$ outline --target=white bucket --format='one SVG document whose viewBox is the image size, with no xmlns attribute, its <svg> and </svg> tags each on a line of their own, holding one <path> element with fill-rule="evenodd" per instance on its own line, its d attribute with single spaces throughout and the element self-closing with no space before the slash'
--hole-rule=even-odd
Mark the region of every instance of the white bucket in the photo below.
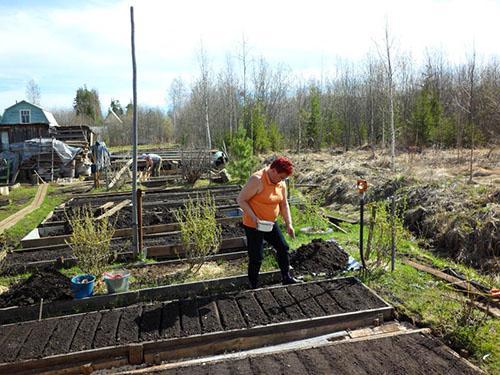
<svg viewBox="0 0 500 375">
<path fill-rule="evenodd" d="M 257 230 L 263 232 L 271 232 L 275 223 L 270 221 L 261 220 L 257 220 Z"/>
</svg>

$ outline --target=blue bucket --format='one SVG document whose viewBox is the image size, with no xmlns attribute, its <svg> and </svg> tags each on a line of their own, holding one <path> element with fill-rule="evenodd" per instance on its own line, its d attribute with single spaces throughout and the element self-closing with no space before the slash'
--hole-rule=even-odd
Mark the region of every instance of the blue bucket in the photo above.
<svg viewBox="0 0 500 375">
<path fill-rule="evenodd" d="M 95 276 L 90 274 L 80 275 L 74 276 L 71 280 L 71 290 L 74 298 L 79 299 L 91 296 L 93 293 L 93 289 L 95 280 Z"/>
</svg>

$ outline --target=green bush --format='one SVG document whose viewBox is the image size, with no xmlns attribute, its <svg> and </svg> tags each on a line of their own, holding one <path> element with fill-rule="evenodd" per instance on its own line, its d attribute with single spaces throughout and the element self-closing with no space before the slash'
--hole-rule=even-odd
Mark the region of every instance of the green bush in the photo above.
<svg viewBox="0 0 500 375">
<path fill-rule="evenodd" d="M 107 217 L 99 220 L 95 220 L 92 211 L 89 207 L 82 207 L 74 211 L 68 218 L 73 231 L 67 244 L 71 247 L 74 255 L 78 260 L 78 267 L 85 273 L 94 274 L 98 279 L 113 260 L 114 254 L 110 247 L 110 243 L 114 233 L 114 229 Z"/>
<path fill-rule="evenodd" d="M 217 223 L 216 216 L 216 207 L 214 199 L 208 192 L 203 199 L 197 198 L 193 200 L 190 197 L 183 207 L 174 211 L 175 218 L 179 222 L 182 242 L 185 254 L 185 261 L 188 265 L 188 272 L 197 273 L 205 262 L 207 257 L 217 251 L 220 247 L 222 227 Z"/>
</svg>

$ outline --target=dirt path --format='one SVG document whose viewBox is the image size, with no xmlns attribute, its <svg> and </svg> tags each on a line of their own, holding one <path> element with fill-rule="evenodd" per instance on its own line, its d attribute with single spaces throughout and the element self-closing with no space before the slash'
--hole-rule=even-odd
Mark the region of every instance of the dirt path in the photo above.
<svg viewBox="0 0 500 375">
<path fill-rule="evenodd" d="M 44 200 L 48 189 L 48 184 L 44 183 L 45 184 L 39 185 L 39 186 L 35 197 L 30 205 L 24 208 L 7 218 L 0 222 L 0 233 L 2 233 L 16 224 L 21 220 L 28 214 L 34 210 L 40 207 Z"/>
</svg>

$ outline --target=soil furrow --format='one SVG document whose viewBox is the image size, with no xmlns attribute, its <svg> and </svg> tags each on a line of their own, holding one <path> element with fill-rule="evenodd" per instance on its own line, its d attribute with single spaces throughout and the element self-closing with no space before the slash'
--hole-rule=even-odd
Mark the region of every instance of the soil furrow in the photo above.
<svg viewBox="0 0 500 375">
<path fill-rule="evenodd" d="M 1 362 L 9 362 L 14 361 L 22 347 L 25 342 L 31 331 L 36 325 L 28 323 L 26 324 L 15 326 L 8 336 L 5 340 L 1 351 L 0 352 L 0 358 Z"/>
<path fill-rule="evenodd" d="M 287 288 L 288 293 L 297 301 L 305 315 L 309 318 L 313 317 L 324 316 L 325 314 L 324 310 L 321 308 L 315 300 L 313 295 L 308 291 L 308 289 L 301 286 L 294 285 Z"/>
<path fill-rule="evenodd" d="M 180 318 L 180 307 L 178 302 L 174 301 L 172 302 L 168 302 L 164 304 L 162 309 L 161 332 L 161 338 L 179 337 L 181 329 Z"/>
<path fill-rule="evenodd" d="M 321 308 L 325 311 L 326 315 L 330 315 L 337 314 L 343 311 L 339 306 L 337 302 L 322 288 L 316 284 L 311 284 L 305 286 L 309 293 L 313 296 L 315 300 Z"/>
<path fill-rule="evenodd" d="M 220 313 L 220 317 L 225 330 L 229 330 L 241 328 L 246 328 L 247 325 L 243 317 L 236 301 L 233 297 L 229 296 L 224 296 L 217 300 L 218 309 Z"/>
<path fill-rule="evenodd" d="M 269 318 L 270 322 L 273 323 L 281 322 L 287 320 L 287 316 L 283 307 L 278 304 L 269 290 L 262 289 L 255 292 L 255 297 L 258 302 Z"/>
<path fill-rule="evenodd" d="M 71 351 L 79 351 L 88 350 L 92 348 L 92 344 L 99 324 L 101 320 L 102 314 L 99 312 L 95 313 L 89 313 L 84 316 L 77 330 L 71 345 Z"/>
<path fill-rule="evenodd" d="M 134 306 L 124 310 L 119 323 L 117 333 L 117 339 L 116 337 L 117 344 L 124 344 L 137 342 L 139 339 L 139 332 L 140 322 L 142 310 L 142 306 Z"/>
<path fill-rule="evenodd" d="M 183 300 L 180 302 L 181 318 L 181 325 L 182 327 L 181 336 L 187 336 L 199 334 L 201 333 L 200 319 L 199 318 L 196 298 L 192 298 L 194 299 Z"/>
<path fill-rule="evenodd" d="M 116 335 L 118 326 L 122 312 L 121 308 L 120 310 L 113 310 L 107 311 L 102 313 L 102 317 L 101 321 L 98 326 L 95 337 L 93 343 L 93 348 L 99 348 L 101 347 L 112 346 L 116 344 Z"/>
<path fill-rule="evenodd" d="M 17 359 L 23 359 L 38 358 L 42 356 L 45 347 L 57 324 L 57 320 L 44 320 L 40 322 L 37 328 L 32 330 L 30 334 L 27 338 L 25 343 L 22 347 L 18 354 Z"/>
<path fill-rule="evenodd" d="M 44 356 L 48 356 L 60 353 L 67 353 L 70 349 L 71 343 L 81 321 L 82 321 L 83 317 L 81 314 L 76 316 L 66 317 L 58 321 L 55 329 L 51 337 L 44 350 Z"/>
<path fill-rule="evenodd" d="M 160 327 L 162 316 L 162 312 L 163 304 L 158 304 L 148 305 L 144 306 L 140 322 L 140 341 L 149 341 L 156 340 L 160 338 Z"/>
<path fill-rule="evenodd" d="M 239 293 L 235 298 L 239 306 L 242 315 L 246 321 L 249 327 L 253 327 L 259 325 L 263 325 L 268 324 L 269 320 L 252 293 Z"/>
<path fill-rule="evenodd" d="M 287 292 L 287 288 L 271 288 L 271 293 L 277 302 L 285 311 L 289 318 L 293 320 L 297 320 L 306 318 L 306 317 L 293 297 Z"/>
<path fill-rule="evenodd" d="M 211 332 L 222 331 L 223 329 L 222 325 L 220 321 L 219 313 L 215 302 L 213 298 L 204 298 L 198 300 L 198 311 L 200 318 L 201 323 L 202 333 L 207 333 Z"/>
</svg>

